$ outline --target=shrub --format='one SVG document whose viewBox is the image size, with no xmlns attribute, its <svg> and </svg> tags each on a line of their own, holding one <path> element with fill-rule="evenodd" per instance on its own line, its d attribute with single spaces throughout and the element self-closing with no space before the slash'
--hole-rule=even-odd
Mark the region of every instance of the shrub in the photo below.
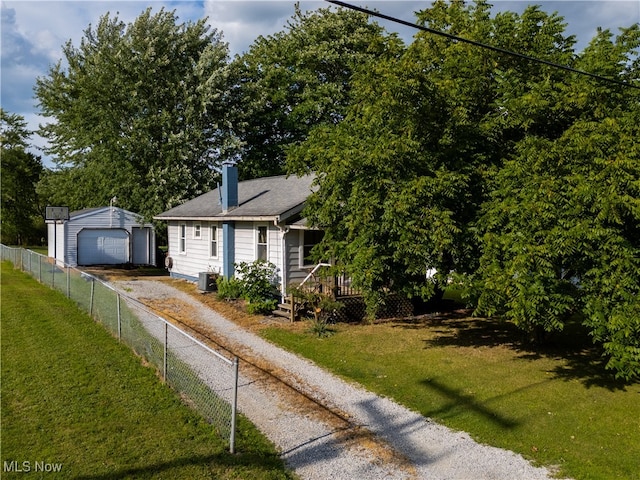
<svg viewBox="0 0 640 480">
<path fill-rule="evenodd" d="M 299 287 L 292 287 L 289 292 L 301 302 L 304 311 L 309 312 L 313 315 L 312 323 L 309 331 L 315 334 L 319 337 L 329 337 L 336 331 L 329 327 L 329 322 L 333 322 L 336 311 L 344 307 L 344 304 L 335 300 L 329 295 L 314 291 L 309 291 Z"/>
<path fill-rule="evenodd" d="M 251 263 L 243 262 L 236 264 L 239 280 L 242 287 L 242 296 L 250 303 L 258 303 L 273 299 L 277 297 L 278 291 L 275 284 L 276 278 L 276 266 L 272 263 L 261 260 L 258 260 Z"/>
<path fill-rule="evenodd" d="M 264 315 L 272 313 L 275 309 L 277 304 L 277 300 L 273 299 L 268 300 L 258 301 L 251 302 L 247 304 L 247 309 L 248 313 L 253 314 L 260 315 Z"/>
<path fill-rule="evenodd" d="M 243 262 L 236 264 L 236 269 L 238 273 L 238 277 L 233 277 L 228 279 L 220 278 L 217 280 L 218 292 L 218 297 L 222 299 L 235 299 L 242 298 L 248 301 L 247 311 L 252 314 L 267 314 L 272 312 L 276 308 L 278 291 L 275 284 L 276 274 L 276 266 L 269 262 L 259 260 L 251 263 Z"/>
<path fill-rule="evenodd" d="M 223 277 L 219 277 L 216 282 L 218 291 L 218 298 L 228 300 L 233 299 L 237 299 L 243 297 L 243 287 L 241 282 L 237 279 L 233 277 L 227 279 Z"/>
</svg>

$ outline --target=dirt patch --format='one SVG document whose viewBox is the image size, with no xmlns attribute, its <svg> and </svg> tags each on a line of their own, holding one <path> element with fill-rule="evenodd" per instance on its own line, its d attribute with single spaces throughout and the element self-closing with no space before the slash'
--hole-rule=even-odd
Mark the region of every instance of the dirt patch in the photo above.
<svg viewBox="0 0 640 480">
<path fill-rule="evenodd" d="M 122 280 L 134 280 L 138 278 L 144 278 L 150 280 L 159 279 L 157 280 L 169 279 L 169 273 L 165 268 L 147 267 L 121 267 L 119 268 L 111 266 L 93 266 L 91 267 L 83 267 L 82 270 L 99 279 L 108 282 Z"/>
</svg>

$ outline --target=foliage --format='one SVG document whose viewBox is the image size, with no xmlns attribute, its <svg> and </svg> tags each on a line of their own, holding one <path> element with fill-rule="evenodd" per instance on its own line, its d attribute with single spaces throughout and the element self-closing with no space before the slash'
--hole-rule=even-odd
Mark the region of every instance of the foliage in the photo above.
<svg viewBox="0 0 640 480">
<path fill-rule="evenodd" d="M 288 292 L 294 296 L 296 303 L 300 303 L 303 310 L 312 314 L 316 323 L 327 323 L 333 317 L 334 312 L 343 308 L 344 304 L 334 299 L 331 295 L 301 286 L 291 286 Z"/>
<path fill-rule="evenodd" d="M 479 246 L 474 234 L 480 206 L 487 195 L 487 181 L 509 147 L 508 140 L 496 124 L 499 120 L 495 103 L 500 83 L 490 80 L 498 58 L 496 54 L 473 50 L 470 46 L 420 33 L 402 56 L 379 57 L 375 63 L 357 72 L 353 81 L 352 102 L 346 113 L 346 121 L 334 126 L 317 127 L 300 147 L 291 149 L 287 166 L 296 173 L 308 170 L 317 172 L 319 189 L 310 198 L 305 213 L 313 224 L 325 228 L 324 256 L 334 258 L 344 264 L 356 287 L 364 291 L 371 316 L 391 289 L 428 298 L 441 291 L 451 271 L 472 272 L 477 264 Z M 480 41 L 488 41 L 503 29 L 501 38 L 520 37 L 531 22 L 514 18 L 509 27 L 489 18 L 490 8 L 484 1 L 468 7 L 461 2 L 436 2 L 433 7 L 419 14 L 419 18 L 430 27 Z M 555 43 L 553 34 L 560 29 L 559 20 L 532 10 L 522 14 L 534 16 L 542 31 L 552 32 L 540 40 L 541 49 Z M 425 277 L 431 268 L 438 272 L 433 282 Z"/>
<path fill-rule="evenodd" d="M 250 178 L 284 173 L 284 160 L 287 147 L 305 139 L 310 129 L 317 125 L 339 123 L 344 117 L 345 108 L 350 104 L 351 76 L 356 69 L 372 61 L 398 41 L 384 36 L 382 28 L 368 19 L 366 15 L 343 9 L 331 10 L 327 8 L 305 13 L 296 5 L 295 12 L 289 21 L 286 30 L 266 37 L 259 37 L 246 53 L 236 58 L 230 66 L 236 87 L 231 93 L 233 110 L 235 116 L 234 127 L 243 144 L 239 167 L 241 177 Z"/>
<path fill-rule="evenodd" d="M 216 281 L 217 285 L 217 294 L 218 298 L 228 300 L 242 298 L 243 289 L 242 284 L 240 280 L 234 277 L 227 278 L 223 277 L 218 277 Z"/>
<path fill-rule="evenodd" d="M 257 260 L 251 263 L 245 262 L 240 262 L 235 265 L 239 280 L 242 287 L 242 296 L 250 303 L 264 302 L 271 299 L 278 294 L 276 286 L 276 267 L 273 263 L 262 260 Z"/>
<path fill-rule="evenodd" d="M 452 274 L 471 280 L 470 298 L 477 300 L 477 314 L 501 315 L 540 340 L 545 332 L 560 331 L 569 317 L 581 312 L 595 340 L 610 358 L 609 366 L 626 379 L 640 374 L 638 242 L 639 230 L 638 112 L 640 104 L 637 90 L 598 81 L 421 31 L 401 56 L 384 55 L 354 74 L 346 121 L 314 127 L 305 142 L 291 148 L 287 160 L 290 172 L 316 171 L 318 188 L 309 199 L 305 213 L 312 224 L 327 230 L 318 253 L 342 264 L 364 295 L 371 317 L 390 291 L 401 291 L 427 299 L 442 292 Z M 576 56 L 562 18 L 530 6 L 521 14 L 507 12 L 490 17 L 490 6 L 481 0 L 471 4 L 438 1 L 417 15 L 419 21 L 430 28 L 591 72 L 631 81 L 638 80 L 639 25 L 623 30 L 615 40 L 609 31 L 600 32 L 585 51 Z"/>
<path fill-rule="evenodd" d="M 330 327 L 330 323 L 335 322 L 335 313 L 344 307 L 344 304 L 336 300 L 330 295 L 301 286 L 291 286 L 289 292 L 295 299 L 295 303 L 300 305 L 300 311 L 304 313 L 311 313 L 312 317 L 310 331 L 321 338 L 328 337 L 335 333 L 334 329 Z"/>
<path fill-rule="evenodd" d="M 0 145 L 1 195 L 0 204 L 2 223 L 2 242 L 21 245 L 32 244 L 41 244 L 41 238 L 45 236 L 43 208 L 36 187 L 44 171 L 40 158 L 27 151 L 29 138 L 32 134 L 27 130 L 24 118 L 15 114 L 11 114 L 0 108 Z"/>
<path fill-rule="evenodd" d="M 221 277 L 217 279 L 218 297 L 222 299 L 237 299 L 242 298 L 248 301 L 247 311 L 252 314 L 267 314 L 272 312 L 275 308 L 277 304 L 277 298 L 278 292 L 276 286 L 276 267 L 273 263 L 260 260 L 251 263 L 245 262 L 235 264 L 237 276 L 226 278 Z"/>
<path fill-rule="evenodd" d="M 247 304 L 247 310 L 249 314 L 264 315 L 271 314 L 275 310 L 277 303 L 277 299 L 269 299 L 265 300 L 255 300 Z"/>
<path fill-rule="evenodd" d="M 558 129 L 552 134 L 538 132 L 519 141 L 513 157 L 507 161 L 496 177 L 490 200 L 485 205 L 481 225 L 483 252 L 477 273 L 478 313 L 503 315 L 527 331 L 538 330 L 548 332 L 561 330 L 570 316 L 577 312 L 583 317 L 595 341 L 602 346 L 616 375 L 628 379 L 640 376 L 640 193 L 640 151 L 637 140 L 640 136 L 640 95 L 634 89 L 596 84 L 591 80 L 572 77 L 572 82 L 555 85 L 546 92 L 547 102 L 553 100 L 555 114 L 565 119 L 564 129 Z M 640 26 L 625 30 L 614 43 L 609 32 L 601 32 L 580 57 L 579 64 L 622 78 L 634 73 L 634 50 L 640 47 Z M 531 108 L 545 108 L 533 103 Z"/>
<path fill-rule="evenodd" d="M 53 66 L 45 77 L 38 78 L 35 90 L 43 115 L 54 119 L 41 128 L 40 134 L 49 140 L 49 152 L 61 168 L 47 177 L 42 188 L 55 202 L 69 205 L 72 209 L 103 205 L 116 195 L 120 206 L 142 213 L 148 218 L 210 189 L 217 177 L 215 169 L 220 155 L 235 144 L 227 127 L 223 97 L 227 88 L 227 48 L 216 31 L 210 31 L 204 20 L 179 24 L 175 13 L 162 10 L 155 14 L 148 8 L 133 23 L 126 25 L 116 17 L 102 16 L 96 28 L 88 27 L 78 47 L 69 42 L 63 48 L 64 60 Z"/>
</svg>

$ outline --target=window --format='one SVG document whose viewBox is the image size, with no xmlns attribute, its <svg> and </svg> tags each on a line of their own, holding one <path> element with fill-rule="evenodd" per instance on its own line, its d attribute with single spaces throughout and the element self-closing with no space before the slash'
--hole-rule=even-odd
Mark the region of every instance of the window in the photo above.
<svg viewBox="0 0 640 480">
<path fill-rule="evenodd" d="M 215 224 L 210 227 L 210 257 L 217 258 L 218 256 L 218 228 Z"/>
<path fill-rule="evenodd" d="M 186 253 L 186 224 L 180 224 L 179 227 L 179 253 Z"/>
<path fill-rule="evenodd" d="M 257 260 L 268 260 L 268 226 L 257 226 Z"/>
<path fill-rule="evenodd" d="M 323 239 L 324 233 L 323 231 L 315 230 L 302 230 L 302 255 L 301 266 L 305 267 L 308 266 L 315 266 L 317 262 L 314 262 L 311 256 L 311 251 L 313 247 L 319 243 Z"/>
<path fill-rule="evenodd" d="M 193 233 L 194 231 L 194 237 L 195 239 L 199 239 L 202 237 L 201 232 L 201 226 L 200 224 L 196 224 L 195 223 Z"/>
</svg>

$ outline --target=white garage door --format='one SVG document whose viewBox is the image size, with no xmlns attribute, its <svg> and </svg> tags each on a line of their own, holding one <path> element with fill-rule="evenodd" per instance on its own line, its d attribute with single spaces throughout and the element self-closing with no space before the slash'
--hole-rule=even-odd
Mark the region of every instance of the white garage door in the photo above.
<svg viewBox="0 0 640 480">
<path fill-rule="evenodd" d="M 128 234 L 126 230 L 118 229 L 84 229 L 78 233 L 78 265 L 100 265 L 109 264 L 111 265 L 129 263 Z"/>
</svg>

